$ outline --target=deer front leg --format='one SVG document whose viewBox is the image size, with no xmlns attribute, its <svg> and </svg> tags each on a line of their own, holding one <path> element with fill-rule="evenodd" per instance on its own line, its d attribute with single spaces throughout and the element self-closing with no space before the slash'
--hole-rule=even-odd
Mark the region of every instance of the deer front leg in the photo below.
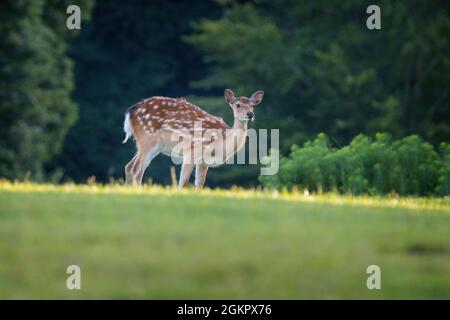
<svg viewBox="0 0 450 320">
<path fill-rule="evenodd" d="M 184 186 L 188 184 L 190 176 L 194 167 L 194 164 L 186 163 L 188 162 L 183 162 L 181 171 L 180 175 L 179 184 L 179 188 L 183 188 Z"/>
<path fill-rule="evenodd" d="M 195 181 L 195 185 L 197 189 L 202 189 L 204 185 L 206 177 L 206 175 L 208 170 L 208 166 L 204 164 L 197 164 L 196 166 Z"/>
</svg>

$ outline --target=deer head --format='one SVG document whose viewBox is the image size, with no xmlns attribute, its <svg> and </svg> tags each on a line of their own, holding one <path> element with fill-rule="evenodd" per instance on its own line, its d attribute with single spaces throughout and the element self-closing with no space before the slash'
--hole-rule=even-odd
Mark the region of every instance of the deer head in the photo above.
<svg viewBox="0 0 450 320">
<path fill-rule="evenodd" d="M 232 109 L 235 121 L 238 120 L 238 121 L 247 123 L 248 121 L 252 121 L 255 119 L 254 108 L 257 105 L 262 101 L 264 95 L 264 91 L 255 91 L 250 98 L 244 97 L 238 97 L 236 98 L 232 90 L 226 89 L 224 93 L 225 99 Z"/>
</svg>

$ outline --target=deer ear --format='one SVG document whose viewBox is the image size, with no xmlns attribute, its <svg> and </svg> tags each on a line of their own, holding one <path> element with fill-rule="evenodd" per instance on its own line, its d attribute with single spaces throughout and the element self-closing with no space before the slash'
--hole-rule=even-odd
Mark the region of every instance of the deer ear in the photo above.
<svg viewBox="0 0 450 320">
<path fill-rule="evenodd" d="M 257 105 L 262 101 L 264 94 L 264 92 L 262 91 L 258 91 L 254 93 L 253 93 L 250 99 L 253 104 L 253 105 Z"/>
<path fill-rule="evenodd" d="M 234 102 L 235 98 L 233 91 L 229 89 L 226 89 L 224 93 L 224 96 L 227 103 L 232 104 Z"/>
</svg>

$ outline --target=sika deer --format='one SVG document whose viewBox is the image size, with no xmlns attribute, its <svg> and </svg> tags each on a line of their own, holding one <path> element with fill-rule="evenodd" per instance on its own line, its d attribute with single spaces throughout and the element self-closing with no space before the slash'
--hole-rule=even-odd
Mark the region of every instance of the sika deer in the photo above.
<svg viewBox="0 0 450 320">
<path fill-rule="evenodd" d="M 124 128 L 126 135 L 123 144 L 127 141 L 129 137 L 134 136 L 137 147 L 137 153 L 125 167 L 126 179 L 127 184 L 141 184 L 144 172 L 154 157 L 160 153 L 171 156 L 177 155 L 181 157 L 183 161 L 179 182 L 179 187 L 185 186 L 188 182 L 194 166 L 196 167 L 195 184 L 196 188 L 202 188 L 204 184 L 208 167 L 223 164 L 244 146 L 247 134 L 247 127 L 248 121 L 254 121 L 254 107 L 260 103 L 264 95 L 264 91 L 257 91 L 250 98 L 244 97 L 236 98 L 231 90 L 227 89 L 224 94 L 226 102 L 232 107 L 234 118 L 234 122 L 231 129 L 222 119 L 212 115 L 198 107 L 181 98 L 154 97 L 144 100 L 129 108 L 125 115 Z M 179 147 L 179 136 L 183 139 L 183 148 Z"/>
</svg>

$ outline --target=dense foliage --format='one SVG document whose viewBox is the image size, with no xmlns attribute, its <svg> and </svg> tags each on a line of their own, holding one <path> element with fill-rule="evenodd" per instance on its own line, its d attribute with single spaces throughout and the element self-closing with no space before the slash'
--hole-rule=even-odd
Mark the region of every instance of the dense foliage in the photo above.
<svg viewBox="0 0 450 320">
<path fill-rule="evenodd" d="M 38 1 L 7 1 L 0 3 L 0 161 L 0 177 L 24 179 L 27 175 L 39 180 L 43 174 L 43 164 L 60 151 L 66 133 L 77 117 L 77 109 L 70 95 L 73 89 L 72 62 L 66 55 L 66 40 L 69 35 L 65 27 L 66 11 L 67 6 L 72 1 Z M 85 7 L 85 18 L 89 15 L 90 1 L 77 1 Z"/>
<path fill-rule="evenodd" d="M 449 140 L 450 132 L 450 113 L 449 96 L 450 70 L 449 45 L 450 23 L 448 5 L 445 1 L 378 1 L 381 11 L 382 30 L 369 31 L 366 27 L 366 9 L 371 1 L 350 0 L 334 2 L 327 1 L 285 0 L 279 1 L 259 0 L 254 2 L 231 2 L 219 20 L 201 20 L 197 26 L 197 33 L 189 37 L 189 42 L 204 49 L 206 59 L 215 63 L 209 76 L 197 85 L 208 87 L 234 87 L 244 94 L 258 88 L 266 91 L 265 100 L 258 115 L 261 126 L 279 128 L 282 139 L 282 145 L 286 151 L 294 143 L 303 142 L 321 132 L 325 132 L 341 143 L 348 143 L 350 139 L 360 133 L 390 132 L 395 138 L 417 133 L 434 144 Z"/>
<path fill-rule="evenodd" d="M 320 193 L 329 191 L 356 194 L 381 194 L 396 193 L 402 195 L 450 195 L 450 166 L 449 147 L 446 143 L 441 145 L 441 154 L 437 153 L 431 145 L 415 135 L 408 136 L 395 142 L 389 134 L 377 134 L 374 140 L 364 135 L 357 135 L 348 146 L 340 148 L 333 147 L 329 138 L 324 134 L 319 134 L 315 140 L 306 142 L 302 147 L 293 145 L 289 156 L 280 160 L 280 169 L 278 175 L 260 177 L 261 182 L 266 186 L 275 188 L 294 187 Z"/>
</svg>

